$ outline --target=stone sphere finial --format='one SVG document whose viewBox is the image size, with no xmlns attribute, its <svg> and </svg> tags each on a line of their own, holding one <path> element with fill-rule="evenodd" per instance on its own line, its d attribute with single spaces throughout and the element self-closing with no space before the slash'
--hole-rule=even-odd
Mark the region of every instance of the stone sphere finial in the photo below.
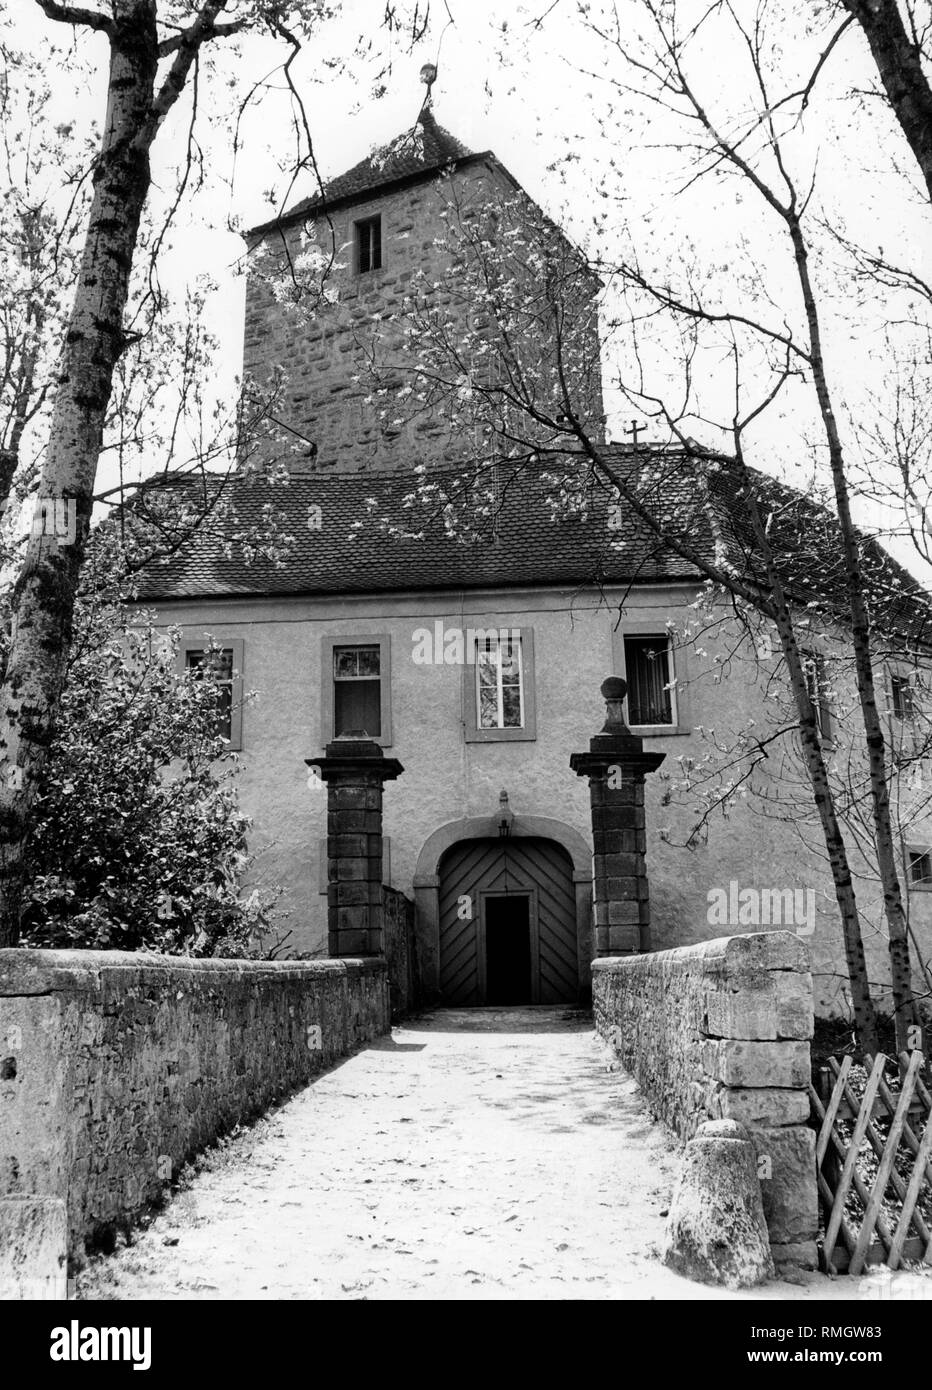
<svg viewBox="0 0 932 1390">
<path fill-rule="evenodd" d="M 616 676 L 610 676 L 601 684 L 600 691 L 605 700 L 623 700 L 627 692 L 627 682 L 624 678 Z"/>
<path fill-rule="evenodd" d="M 624 718 L 623 702 L 627 692 L 627 682 L 624 678 L 616 676 L 610 676 L 602 682 L 600 689 L 606 704 L 606 720 L 602 733 L 629 734 Z"/>
</svg>

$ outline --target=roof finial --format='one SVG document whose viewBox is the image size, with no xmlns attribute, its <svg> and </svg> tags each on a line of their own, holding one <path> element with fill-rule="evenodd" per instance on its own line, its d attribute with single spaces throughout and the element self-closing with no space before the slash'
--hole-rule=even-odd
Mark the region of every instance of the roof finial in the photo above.
<svg viewBox="0 0 932 1390">
<path fill-rule="evenodd" d="M 432 102 L 432 87 L 437 77 L 438 68 L 436 64 L 428 62 L 423 65 L 420 70 L 420 81 L 426 85 L 427 90 L 422 107 L 421 115 L 431 108 Z"/>
</svg>

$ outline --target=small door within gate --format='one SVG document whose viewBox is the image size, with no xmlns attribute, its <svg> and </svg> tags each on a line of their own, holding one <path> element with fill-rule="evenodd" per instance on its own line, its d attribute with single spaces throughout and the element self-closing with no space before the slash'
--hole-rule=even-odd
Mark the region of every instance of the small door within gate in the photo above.
<svg viewBox="0 0 932 1390">
<path fill-rule="evenodd" d="M 578 977 L 575 900 L 571 860 L 561 846 L 552 841 L 530 838 L 517 840 L 469 840 L 452 846 L 440 864 L 440 983 L 444 1002 L 453 1005 L 512 1005 L 575 1002 L 578 995 Z"/>
</svg>

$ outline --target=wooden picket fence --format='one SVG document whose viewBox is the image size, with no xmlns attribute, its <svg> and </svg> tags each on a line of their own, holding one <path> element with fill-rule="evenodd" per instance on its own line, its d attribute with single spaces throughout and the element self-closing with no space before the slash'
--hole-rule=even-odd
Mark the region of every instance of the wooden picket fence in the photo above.
<svg viewBox="0 0 932 1390">
<path fill-rule="evenodd" d="M 900 1090 L 892 1091 L 883 1075 L 888 1058 L 880 1053 L 874 1058 L 863 1095 L 856 1094 L 850 1082 L 852 1057 L 832 1058 L 819 1075 L 820 1086 L 810 1085 L 810 1097 L 818 1131 L 816 1154 L 818 1182 L 825 1223 L 822 1257 L 825 1272 L 859 1275 L 867 1264 L 884 1264 L 894 1270 L 904 1261 L 932 1263 L 932 1231 L 919 1205 L 921 1195 L 932 1193 L 932 1098 L 919 1073 L 925 1061 L 922 1052 L 901 1053 Z M 860 1225 L 852 1215 L 852 1208 L 860 1208 Z"/>
</svg>

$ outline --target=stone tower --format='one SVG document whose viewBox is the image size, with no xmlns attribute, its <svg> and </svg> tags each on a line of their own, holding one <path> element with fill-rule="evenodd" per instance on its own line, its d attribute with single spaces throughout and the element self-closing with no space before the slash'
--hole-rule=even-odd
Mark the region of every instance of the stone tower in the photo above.
<svg viewBox="0 0 932 1390">
<path fill-rule="evenodd" d="M 561 358 L 572 363 L 574 409 L 595 439 L 602 439 L 603 421 L 596 298 L 599 282 L 560 230 L 544 216 L 491 151 L 473 154 L 437 123 L 427 102 L 415 126 L 279 217 L 250 231 L 243 373 L 268 407 L 269 421 L 256 448 L 266 458 L 282 459 L 292 471 L 409 471 L 418 463 L 455 464 L 476 447 L 470 433 L 435 400 L 418 409 L 404 409 L 415 388 L 420 314 L 439 314 L 452 343 L 469 342 L 475 369 L 488 370 L 496 351 L 475 352 L 488 319 L 476 293 L 475 247 L 481 243 L 501 251 L 505 276 L 534 302 L 534 311 L 523 313 L 515 337 L 528 365 L 527 377 L 549 410 L 556 411 L 552 344 L 557 318 L 547 310 L 548 278 L 558 274 L 562 297 L 572 310 L 559 317 Z"/>
</svg>

